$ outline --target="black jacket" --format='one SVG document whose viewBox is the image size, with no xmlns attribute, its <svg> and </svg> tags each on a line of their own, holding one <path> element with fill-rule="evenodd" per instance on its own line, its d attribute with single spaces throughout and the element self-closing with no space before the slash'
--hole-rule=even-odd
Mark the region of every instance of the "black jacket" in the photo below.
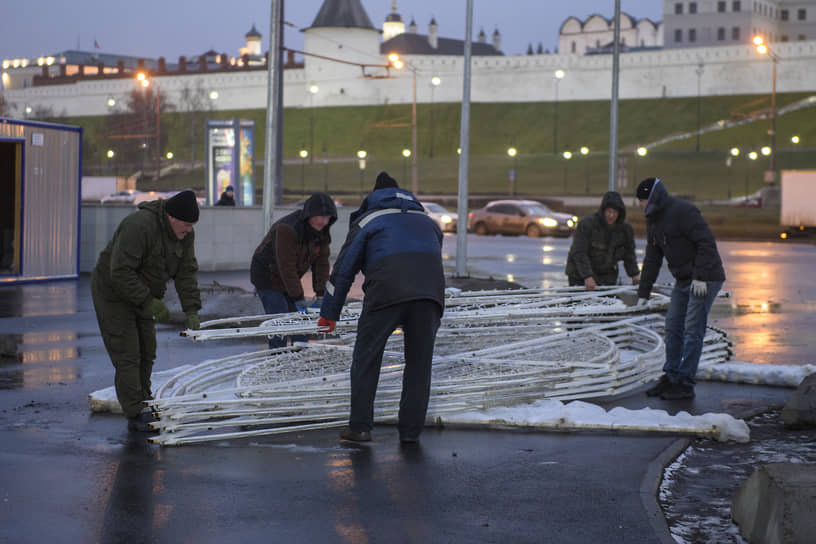
<svg viewBox="0 0 816 544">
<path fill-rule="evenodd" d="M 330 228 L 337 218 L 336 207 L 331 197 L 324 193 L 315 193 L 305 203 L 303 209 L 290 213 L 274 223 L 253 254 L 250 269 L 250 279 L 257 290 L 274 290 L 284 292 L 294 301 L 304 296 L 300 279 L 307 271 L 312 270 L 312 284 L 314 292 L 322 296 L 329 273 Z M 308 223 L 308 219 L 314 216 L 330 216 L 329 224 L 319 232 L 314 230 Z"/>
<path fill-rule="evenodd" d="M 568 256 L 565 272 L 573 284 L 580 284 L 591 275 L 599 285 L 616 285 L 618 278 L 618 261 L 623 261 L 627 275 L 634 277 L 640 273 L 635 255 L 635 246 L 633 228 L 626 220 L 626 210 L 621 195 L 611 190 L 603 196 L 599 209 L 595 213 L 585 216 L 579 221 Z M 606 208 L 616 209 L 619 213 L 616 223 L 609 226 L 603 213 Z"/>
<path fill-rule="evenodd" d="M 713 281 L 725 281 L 725 274 L 713 234 L 697 208 L 690 203 L 670 196 L 662 183 L 658 179 L 652 189 L 645 211 L 647 223 L 647 244 L 638 294 L 639 298 L 648 298 L 665 256 L 670 271 L 678 285 L 688 285 L 692 280 Z"/>
<path fill-rule="evenodd" d="M 236 204 L 233 196 L 228 195 L 225 190 L 221 195 L 219 200 L 213 205 L 218 206 L 230 206 L 234 207 Z"/>
</svg>

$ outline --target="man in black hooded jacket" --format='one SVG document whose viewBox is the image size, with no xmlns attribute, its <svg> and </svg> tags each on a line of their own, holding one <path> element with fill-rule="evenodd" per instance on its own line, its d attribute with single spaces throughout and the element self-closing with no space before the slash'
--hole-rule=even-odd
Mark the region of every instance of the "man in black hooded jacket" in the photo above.
<svg viewBox="0 0 816 544">
<path fill-rule="evenodd" d="M 644 209 L 647 225 L 647 243 L 638 295 L 638 305 L 645 305 L 665 257 L 669 270 L 675 279 L 665 323 L 665 355 L 664 374 L 656 385 L 645 392 L 650 396 L 659 396 L 666 400 L 694 398 L 695 378 L 702 350 L 707 323 L 707 317 L 714 300 L 726 278 L 714 236 L 697 208 L 690 203 L 670 196 L 659 178 L 647 178 L 639 184 L 636 194 L 640 207 Z"/>
<path fill-rule="evenodd" d="M 337 219 L 337 211 L 333 199 L 326 193 L 314 193 L 304 204 L 303 209 L 290 213 L 274 223 L 253 254 L 250 270 L 250 278 L 260 297 L 266 314 L 294 312 L 312 305 L 305 300 L 301 277 L 311 269 L 313 290 L 318 300 L 322 297 L 329 277 L 330 227 Z M 269 343 L 270 348 L 285 346 L 287 338 L 272 338 Z"/>
<path fill-rule="evenodd" d="M 570 286 L 584 285 L 587 290 L 594 290 L 597 285 L 615 285 L 618 281 L 618 261 L 623 261 L 626 272 L 634 285 L 638 284 L 640 273 L 635 255 L 635 246 L 633 228 L 626 220 L 626 210 L 621 195 L 614 191 L 608 191 L 603 197 L 599 208 L 595 213 L 585 216 L 579 221 L 568 256 L 565 272 Z"/>
</svg>

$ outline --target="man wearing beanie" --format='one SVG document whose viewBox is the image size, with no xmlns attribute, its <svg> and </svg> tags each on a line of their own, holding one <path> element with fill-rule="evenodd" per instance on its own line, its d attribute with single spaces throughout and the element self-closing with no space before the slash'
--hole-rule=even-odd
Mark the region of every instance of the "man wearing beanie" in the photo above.
<svg viewBox="0 0 816 544">
<path fill-rule="evenodd" d="M 401 443 L 416 444 L 424 426 L 430 391 L 432 358 L 436 334 L 444 308 L 444 277 L 441 254 L 443 236 L 438 226 L 425 212 L 421 204 L 413 194 L 398 187 L 397 182 L 384 171 L 377 176 L 374 189 L 351 216 L 349 233 L 336 261 L 327 285 L 318 323 L 319 331 L 332 332 L 357 272 L 363 271 L 365 276 L 363 308 L 357 323 L 357 334 L 351 364 L 351 406 L 349 424 L 339 435 L 343 440 L 370 441 L 374 418 L 374 402 L 386 342 L 395 329 L 402 328 L 405 360 L 402 390 L 397 424 Z"/>
<path fill-rule="evenodd" d="M 688 202 L 671 197 L 662 181 L 656 177 L 641 181 L 636 191 L 638 202 L 646 215 L 647 243 L 638 293 L 638 305 L 645 305 L 663 262 L 664 257 L 675 281 L 665 322 L 665 355 L 664 374 L 656 384 L 645 392 L 650 396 L 659 396 L 666 400 L 688 399 L 694 397 L 695 378 L 702 350 L 709 312 L 715 298 L 726 279 L 714 236 L 697 208 Z"/>
<path fill-rule="evenodd" d="M 162 300 L 169 280 L 173 279 L 189 328 L 196 329 L 200 326 L 198 314 L 201 304 L 197 280 L 198 265 L 194 252 L 193 224 L 198 221 L 199 211 L 195 193 L 186 189 L 169 199 L 140 203 L 137 210 L 121 222 L 107 246 L 100 254 L 92 275 L 92 298 L 104 344 L 115 368 L 115 388 L 118 400 L 128 420 L 128 430 L 146 432 L 152 431 L 150 424 L 154 418 L 143 402 L 151 398 L 151 375 L 157 347 L 155 322 L 168 322 L 169 312 Z"/>
<path fill-rule="evenodd" d="M 336 206 L 332 197 L 325 193 L 315 193 L 308 198 L 301 209 L 290 213 L 274 223 L 253 254 L 250 269 L 250 278 L 261 300 L 264 310 L 268 314 L 288 313 L 303 310 L 317 303 L 324 293 L 326 282 L 329 276 L 330 228 L 337 220 Z M 270 349 L 286 346 L 288 341 L 306 341 L 306 336 L 273 337 L 268 340 Z M 311 269 L 312 288 L 316 296 L 314 300 L 306 301 L 301 279 Z"/>
</svg>

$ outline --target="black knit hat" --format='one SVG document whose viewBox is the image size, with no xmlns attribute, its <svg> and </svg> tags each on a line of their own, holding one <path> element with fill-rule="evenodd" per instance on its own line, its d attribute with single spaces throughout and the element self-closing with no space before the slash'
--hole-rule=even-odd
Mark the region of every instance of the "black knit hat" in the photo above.
<svg viewBox="0 0 816 544">
<path fill-rule="evenodd" d="M 652 190 L 656 182 L 658 181 L 657 178 L 648 178 L 641 181 L 636 190 L 636 195 L 637 199 L 642 200 L 648 200 Z"/>
<path fill-rule="evenodd" d="M 387 172 L 381 171 L 377 176 L 374 188 L 375 191 L 380 189 L 389 188 L 399 188 L 399 187 L 395 179 L 390 176 Z"/>
<path fill-rule="evenodd" d="M 185 190 L 178 193 L 166 201 L 165 205 L 165 209 L 168 214 L 176 219 L 190 223 L 194 223 L 198 221 L 199 217 L 199 210 L 196 195 L 192 190 Z"/>
</svg>

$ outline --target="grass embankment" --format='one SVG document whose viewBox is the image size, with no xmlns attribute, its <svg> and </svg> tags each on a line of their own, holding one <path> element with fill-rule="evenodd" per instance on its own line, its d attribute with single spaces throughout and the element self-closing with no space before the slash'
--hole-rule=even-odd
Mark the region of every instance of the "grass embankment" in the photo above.
<svg viewBox="0 0 816 544">
<path fill-rule="evenodd" d="M 558 102 L 558 137 L 554 147 L 554 111 L 552 102 L 471 105 L 469 188 L 470 195 L 506 195 L 510 191 L 509 170 L 516 170 L 515 193 L 531 197 L 590 195 L 599 196 L 607 189 L 609 102 L 605 101 Z M 764 186 L 763 173 L 770 165 L 767 156 L 749 161 L 747 153 L 768 144 L 768 119 L 701 135 L 698 146 L 694 136 L 652 148 L 645 158 L 633 154 L 635 147 L 675 134 L 694 131 L 698 123 L 696 97 L 620 101 L 619 130 L 620 167 L 627 182 L 620 192 L 631 193 L 639 180 L 650 175 L 662 178 L 672 192 L 700 203 L 753 193 Z M 400 155 L 411 143 L 410 104 L 284 110 L 284 197 L 293 201 L 322 189 L 352 204 L 371 188 L 376 171 L 387 170 L 404 186 L 410 187 L 410 163 Z M 454 195 L 457 191 L 460 105 L 456 103 L 418 104 L 419 192 L 426 195 Z M 265 110 L 238 110 L 189 114 L 174 112 L 162 113 L 163 150 L 172 150 L 179 165 L 203 160 L 203 119 L 254 119 L 256 130 L 256 162 L 263 158 Z M 816 169 L 816 107 L 777 117 L 777 169 Z M 134 165 L 111 163 L 105 158 L 106 149 L 134 141 L 108 139 L 105 117 L 63 119 L 59 121 L 85 127 L 83 156 L 86 173 L 96 175 L 131 175 Z M 713 230 L 723 236 L 755 238 L 764 227 L 778 237 L 778 211 L 714 207 L 703 211 Z M 699 124 L 704 127 L 721 120 L 738 119 L 770 107 L 770 95 L 708 96 L 701 99 Z M 185 187 L 204 189 L 204 170 L 200 166 L 157 180 L 142 177 L 137 186 L 142 190 L 168 190 Z M 778 93 L 778 108 L 807 97 L 809 93 Z M 358 149 L 365 149 L 369 157 L 362 177 L 355 155 Z M 256 190 L 260 193 L 263 183 L 263 166 L 256 166 Z M 297 153 L 303 148 L 311 150 L 312 160 L 301 162 Z M 740 147 L 741 154 L 727 163 L 731 147 Z M 505 152 L 511 145 L 519 151 L 513 160 Z M 574 156 L 568 161 L 559 152 L 570 149 Z M 584 145 L 591 151 L 585 157 L 577 151 Z M 801 144 L 793 145 L 789 139 L 798 134 Z M 629 215 L 636 223 L 637 210 Z"/>
</svg>

